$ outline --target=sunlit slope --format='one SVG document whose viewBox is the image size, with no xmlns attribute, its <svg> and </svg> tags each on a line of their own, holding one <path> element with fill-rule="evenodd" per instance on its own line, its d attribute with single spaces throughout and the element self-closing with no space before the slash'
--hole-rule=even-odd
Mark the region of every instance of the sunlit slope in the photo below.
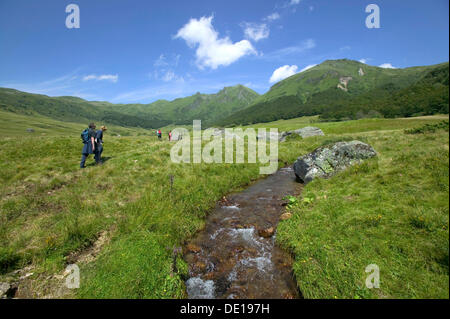
<svg viewBox="0 0 450 319">
<path fill-rule="evenodd" d="M 440 113 L 448 113 L 448 63 L 429 66 L 414 67 L 403 69 L 388 69 L 371 66 L 356 61 L 346 60 L 331 60 L 323 63 L 303 72 L 297 74 L 277 83 L 265 94 L 256 99 L 253 105 L 215 123 L 220 126 L 266 122 L 303 116 L 320 115 L 323 120 L 330 120 L 355 119 L 365 117 L 399 117 L 425 115 Z"/>
</svg>

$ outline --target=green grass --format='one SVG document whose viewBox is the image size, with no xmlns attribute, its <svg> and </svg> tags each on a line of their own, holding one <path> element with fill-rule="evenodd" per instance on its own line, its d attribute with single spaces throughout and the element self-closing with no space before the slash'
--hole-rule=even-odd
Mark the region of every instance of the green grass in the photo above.
<svg viewBox="0 0 450 319">
<path fill-rule="evenodd" d="M 46 117 L 38 115 L 29 116 L 21 114 L 3 111 L 0 111 L 0 135 L 6 137 L 28 137 L 33 138 L 37 137 L 54 136 L 62 137 L 67 136 L 79 136 L 83 130 L 87 127 L 89 123 L 82 124 L 73 122 L 63 122 Z M 154 135 L 152 130 L 147 130 L 139 128 L 128 128 L 115 125 L 107 125 L 108 129 L 108 134 L 113 135 L 129 136 L 132 135 L 141 135 L 145 134 L 150 135 Z M 98 128 L 105 123 L 96 122 Z M 32 132 L 28 132 L 27 129 L 32 129 Z"/>
<path fill-rule="evenodd" d="M 435 124 L 425 124 L 424 126 L 417 128 L 410 129 L 406 129 L 405 132 L 407 134 L 421 134 L 433 132 L 433 133 L 437 131 L 438 130 L 444 130 L 448 132 L 449 130 L 449 122 L 447 121 L 443 121 Z"/>
<path fill-rule="evenodd" d="M 320 127 L 326 135 L 339 135 L 343 134 L 376 131 L 407 129 L 419 127 L 428 124 L 436 124 L 449 119 L 449 115 L 434 115 L 432 116 L 395 119 L 365 119 L 337 122 L 318 122 L 318 116 L 303 117 L 299 118 L 284 120 L 280 120 L 272 122 L 245 126 L 245 127 L 262 128 L 278 128 L 278 132 L 294 130 L 308 126 Z"/>
<path fill-rule="evenodd" d="M 24 131 L 5 130 L 5 136 L 0 139 L 0 156 L 5 159 L 0 165 L 1 222 L 0 259 L 3 273 L 31 264 L 36 267 L 35 276 L 50 274 L 63 270 L 70 254 L 90 246 L 103 230 L 108 230 L 112 239 L 97 262 L 87 265 L 81 265 L 83 285 L 79 293 L 79 297 L 119 297 L 140 298 L 179 297 L 183 295 L 183 272 L 172 273 L 172 250 L 174 246 L 180 246 L 196 232 L 203 227 L 206 214 L 224 194 L 247 185 L 259 177 L 259 166 L 255 164 L 233 165 L 229 164 L 215 165 L 173 164 L 170 160 L 170 143 L 146 136 L 114 137 L 105 134 L 105 148 L 104 157 L 111 158 L 102 166 L 92 166 L 92 157 L 88 162 L 88 169 L 82 170 L 78 169 L 82 146 L 77 127 L 70 131 L 60 136 L 31 136 L 26 133 L 22 136 L 17 135 Z M 297 151 L 291 151 L 281 158 L 288 162 L 293 161 Z M 131 284 L 126 289 L 116 281 L 120 279 Z M 173 191 L 170 191 L 169 175 L 174 175 Z M 166 286 L 158 284 L 167 278 L 171 278 Z M 143 239 L 137 243 L 136 238 Z"/>
<path fill-rule="evenodd" d="M 306 298 L 449 298 L 449 275 L 448 271 L 449 249 L 449 205 L 449 147 L 448 132 L 442 131 L 420 135 L 408 135 L 400 130 L 365 134 L 367 141 L 378 153 L 377 157 L 326 180 L 315 180 L 305 187 L 301 198 L 306 199 L 301 205 L 292 208 L 293 218 L 279 224 L 277 240 L 280 244 L 290 250 L 295 257 L 294 272 L 300 289 Z M 380 289 L 367 289 L 365 285 L 365 266 L 376 263 L 380 269 Z"/>
<path fill-rule="evenodd" d="M 26 134 L 26 128 L 42 120 L 8 113 L 4 113 L 0 142 L 0 208 L 0 272 L 4 273 L 31 264 L 36 280 L 64 270 L 69 255 L 90 246 L 104 230 L 111 239 L 94 262 L 81 263 L 81 287 L 72 297 L 89 298 L 183 298 L 186 265 L 179 256 L 174 266 L 173 248 L 181 246 L 204 226 L 205 216 L 224 194 L 244 188 L 260 177 L 258 164 L 173 164 L 170 160 L 170 142 L 157 140 L 154 136 L 137 136 L 148 131 L 119 128 L 134 136 L 111 137 L 116 127 L 105 133 L 104 157 L 109 158 L 103 166 L 93 166 L 91 157 L 85 170 L 78 169 L 82 144 L 79 135 L 84 125 L 63 123 L 65 128 L 56 126 L 58 122 L 42 119 L 51 129 Z M 297 157 L 331 141 L 355 138 L 370 142 L 379 153 L 378 158 L 326 181 L 314 181 L 306 187 L 302 198 L 313 198 L 309 205 L 299 199 L 300 205 L 292 205 L 294 217 L 280 225 L 278 240 L 296 255 L 295 271 L 301 290 L 306 297 L 380 297 L 376 293 L 357 288 L 365 274 L 364 267 L 373 261 L 381 267 L 381 296 L 403 297 L 448 296 L 448 133 L 441 132 L 411 135 L 404 134 L 402 130 L 440 122 L 440 116 L 416 119 L 364 120 L 335 123 L 313 123 L 324 130 L 326 136 L 290 140 L 279 145 L 279 166 L 291 164 Z M 276 122 L 261 126 L 288 130 L 310 125 L 310 118 Z M 314 258 L 315 267 L 301 261 L 306 258 Z M 173 189 L 170 188 L 169 175 L 174 175 Z M 327 200 L 318 198 L 327 194 Z M 367 238 L 375 240 L 371 245 Z"/>
</svg>

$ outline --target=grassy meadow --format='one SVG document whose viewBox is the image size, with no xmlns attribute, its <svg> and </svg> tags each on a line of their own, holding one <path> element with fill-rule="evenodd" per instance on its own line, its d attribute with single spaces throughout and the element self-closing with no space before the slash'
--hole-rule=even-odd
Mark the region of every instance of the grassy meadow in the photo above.
<svg viewBox="0 0 450 319">
<path fill-rule="evenodd" d="M 28 266 L 33 274 L 25 279 L 28 283 L 19 295 L 32 297 L 119 298 L 185 298 L 184 282 L 187 266 L 175 248 L 181 246 L 204 226 L 205 217 L 219 199 L 226 194 L 243 188 L 261 177 L 258 164 L 175 164 L 170 161 L 170 144 L 163 130 L 163 141 L 159 141 L 148 130 L 113 127 L 105 134 L 104 165 L 95 166 L 91 155 L 84 170 L 78 169 L 82 145 L 79 134 L 85 126 L 1 112 L 0 165 L 0 282 L 13 271 Z M 429 297 L 448 298 L 448 154 L 448 133 L 444 130 L 421 134 L 405 134 L 404 130 L 449 120 L 447 115 L 410 119 L 370 119 L 332 123 L 316 123 L 316 118 L 302 118 L 256 125 L 252 127 L 279 127 L 279 131 L 295 129 L 310 125 L 319 126 L 326 135 L 306 139 L 294 138 L 279 144 L 279 167 L 292 164 L 297 157 L 333 141 L 359 139 L 372 145 L 378 153 L 377 157 L 327 180 L 317 180 L 306 186 L 297 206 L 292 208 L 293 217 L 279 225 L 277 241 L 295 255 L 294 271 L 300 289 L 306 298 L 425 298 Z M 76 261 L 81 269 L 81 285 L 79 290 L 56 292 L 63 281 L 55 282 L 47 279 L 64 271 L 66 264 Z M 380 266 L 381 288 L 369 290 L 364 287 L 365 266 L 373 262 Z M 86 261 L 78 257 L 98 242 L 99 238 L 107 238 L 95 258 Z M 35 128 L 35 133 L 27 133 L 26 128 Z"/>
<path fill-rule="evenodd" d="M 294 272 L 300 289 L 306 298 L 449 298 L 449 230 L 449 140 L 448 129 L 425 134 L 405 134 L 402 130 L 376 131 L 364 133 L 363 140 L 373 146 L 378 153 L 377 157 L 349 169 L 328 180 L 315 180 L 305 187 L 296 207 L 292 208 L 293 218 L 279 224 L 277 241 L 292 252 L 295 257 Z M 370 264 L 377 264 L 380 270 L 380 289 L 367 289 L 365 285 L 365 268 Z"/>
</svg>

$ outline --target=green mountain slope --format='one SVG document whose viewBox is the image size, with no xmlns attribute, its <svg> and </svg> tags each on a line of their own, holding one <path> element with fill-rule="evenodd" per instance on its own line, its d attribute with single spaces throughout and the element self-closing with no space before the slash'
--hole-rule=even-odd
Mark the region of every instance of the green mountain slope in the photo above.
<svg viewBox="0 0 450 319">
<path fill-rule="evenodd" d="M 230 115 L 235 112 L 245 108 L 252 104 L 259 94 L 252 90 L 242 85 L 238 85 L 231 87 L 226 87 L 215 94 L 203 94 L 197 93 L 191 96 L 183 98 L 179 98 L 172 101 L 160 100 L 150 104 L 124 104 L 111 106 L 112 110 L 132 115 L 141 116 L 156 116 L 167 120 L 175 124 L 190 124 L 195 119 L 200 119 L 207 124 Z"/>
<path fill-rule="evenodd" d="M 75 97 L 50 97 L 43 95 L 27 93 L 12 89 L 0 88 L 0 110 L 29 115 L 38 114 L 62 121 L 77 122 L 99 121 L 112 124 L 124 126 L 150 128 L 156 128 L 172 124 L 184 124 L 191 123 L 193 119 L 200 119 L 208 123 L 227 116 L 250 105 L 259 95 L 255 92 L 241 85 L 227 87 L 215 94 L 197 94 L 184 98 L 180 98 L 173 101 L 160 100 L 150 104 L 114 104 L 106 102 L 88 101 Z"/>
<path fill-rule="evenodd" d="M 387 69 L 371 66 L 359 62 L 344 59 L 327 61 L 310 69 L 292 76 L 275 84 L 267 93 L 259 97 L 251 106 L 215 123 L 220 126 L 265 122 L 308 115 L 323 115 L 321 119 L 331 119 L 358 118 L 358 116 L 383 116 L 387 117 L 404 116 L 411 116 L 417 114 L 433 114 L 437 112 L 448 112 L 448 63 L 429 66 L 415 67 L 400 69 Z M 393 111 L 385 104 L 389 102 L 389 97 L 395 93 L 399 97 Z M 410 99 L 408 103 L 402 105 L 405 99 Z"/>
<path fill-rule="evenodd" d="M 108 103 L 91 102 L 75 97 L 49 97 L 44 95 L 27 93 L 12 89 L 0 88 L 0 110 L 29 115 L 34 115 L 39 114 L 54 119 L 67 122 L 80 122 L 99 121 L 122 126 L 150 128 L 167 125 L 169 122 L 156 116 L 148 117 L 142 117 L 126 114 L 112 110 L 106 105 Z"/>
</svg>

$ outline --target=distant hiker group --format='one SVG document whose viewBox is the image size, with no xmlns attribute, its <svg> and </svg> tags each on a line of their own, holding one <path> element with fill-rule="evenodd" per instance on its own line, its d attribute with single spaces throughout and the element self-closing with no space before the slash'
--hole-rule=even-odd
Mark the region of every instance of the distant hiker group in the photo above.
<svg viewBox="0 0 450 319">
<path fill-rule="evenodd" d="M 162 138 L 162 133 L 160 129 L 157 129 L 159 130 L 155 131 L 158 138 L 160 141 Z M 168 133 L 168 138 L 170 142 L 172 139 L 172 133 L 170 130 Z"/>
<path fill-rule="evenodd" d="M 103 150 L 103 132 L 107 130 L 107 126 L 101 126 L 101 129 L 96 131 L 96 126 L 94 123 L 90 123 L 88 128 L 85 129 L 81 134 L 81 138 L 83 142 L 82 156 L 80 164 L 80 168 L 86 168 L 85 163 L 87 158 L 90 154 L 94 154 L 94 158 L 97 165 L 102 163 L 102 157 L 101 157 Z"/>
</svg>

